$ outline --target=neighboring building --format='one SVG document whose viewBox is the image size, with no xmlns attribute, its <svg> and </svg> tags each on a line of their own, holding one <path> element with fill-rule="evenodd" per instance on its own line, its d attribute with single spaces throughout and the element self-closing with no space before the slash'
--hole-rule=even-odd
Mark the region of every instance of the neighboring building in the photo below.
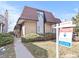
<svg viewBox="0 0 79 59">
<path fill-rule="evenodd" d="M 37 33 L 42 34 L 50 32 L 52 32 L 52 25 L 57 24 L 55 23 L 60 23 L 61 22 L 60 19 L 55 18 L 52 14 L 52 13 L 47 11 L 41 10 L 38 9 L 25 6 L 23 11 L 17 22 L 17 24 L 14 29 L 16 32 L 19 31 L 18 34 L 20 34 L 20 36 L 24 36 L 29 33 Z"/>
<path fill-rule="evenodd" d="M 4 16 L 2 15 L 0 15 L 0 33 L 7 33 L 8 29 L 8 12 L 7 9 Z"/>
</svg>

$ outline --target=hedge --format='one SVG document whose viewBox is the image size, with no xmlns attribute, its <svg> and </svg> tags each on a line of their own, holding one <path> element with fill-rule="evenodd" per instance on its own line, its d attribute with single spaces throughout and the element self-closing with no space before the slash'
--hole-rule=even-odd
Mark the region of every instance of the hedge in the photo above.
<svg viewBox="0 0 79 59">
<path fill-rule="evenodd" d="M 32 33 L 28 33 L 30 34 L 26 34 L 26 36 L 21 38 L 22 40 L 22 42 L 30 42 L 37 41 L 41 41 L 52 40 L 56 38 L 55 36 L 57 35 L 51 33 L 47 33 L 45 34 L 44 35 Z"/>
<path fill-rule="evenodd" d="M 7 45 L 8 44 L 13 43 L 13 39 L 14 40 L 12 35 L 8 33 L 0 33 L 0 47 L 3 46 Z"/>
<path fill-rule="evenodd" d="M 38 41 L 40 39 L 38 38 L 43 38 L 43 36 L 38 34 L 32 33 L 30 33 L 26 35 L 24 39 L 24 37 L 22 37 L 22 42 L 29 42 Z"/>
</svg>

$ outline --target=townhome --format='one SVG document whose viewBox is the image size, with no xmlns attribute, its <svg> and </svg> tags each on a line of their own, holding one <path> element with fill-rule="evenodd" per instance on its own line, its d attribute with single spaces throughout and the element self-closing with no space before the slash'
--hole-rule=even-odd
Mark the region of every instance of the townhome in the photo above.
<svg viewBox="0 0 79 59">
<path fill-rule="evenodd" d="M 62 22 L 59 20 L 61 19 L 59 19 L 55 17 L 54 16 L 51 12 L 47 11 L 34 8 L 25 6 L 21 15 L 18 20 L 16 25 L 14 29 L 15 31 L 16 33 L 17 31 L 17 35 L 22 36 L 24 36 L 29 33 L 33 33 L 44 34 L 50 32 L 52 32 L 52 25 L 56 25 L 54 24 Z"/>
</svg>

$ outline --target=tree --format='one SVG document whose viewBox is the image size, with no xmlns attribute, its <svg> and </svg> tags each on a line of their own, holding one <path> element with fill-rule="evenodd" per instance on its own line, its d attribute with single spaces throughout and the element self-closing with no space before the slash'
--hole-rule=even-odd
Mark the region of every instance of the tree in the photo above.
<svg viewBox="0 0 79 59">
<path fill-rule="evenodd" d="M 75 25 L 76 23 L 76 28 L 73 30 L 77 33 L 79 33 L 79 11 L 78 14 L 74 17 L 72 17 L 72 20 Z"/>
</svg>

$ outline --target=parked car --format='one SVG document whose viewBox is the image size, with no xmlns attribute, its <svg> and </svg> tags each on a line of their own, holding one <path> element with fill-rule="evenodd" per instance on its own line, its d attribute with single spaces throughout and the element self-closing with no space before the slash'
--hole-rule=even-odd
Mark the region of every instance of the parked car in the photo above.
<svg viewBox="0 0 79 59">
<path fill-rule="evenodd" d="M 77 36 L 78 36 L 78 34 L 74 32 L 73 33 L 72 37 L 73 36 L 72 38 L 74 42 L 75 41 Z"/>
</svg>

